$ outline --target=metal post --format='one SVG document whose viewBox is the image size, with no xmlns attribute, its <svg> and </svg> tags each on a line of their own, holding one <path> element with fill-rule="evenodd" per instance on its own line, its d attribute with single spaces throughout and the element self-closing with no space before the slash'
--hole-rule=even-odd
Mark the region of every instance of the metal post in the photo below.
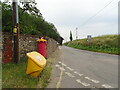
<svg viewBox="0 0 120 90">
<path fill-rule="evenodd" d="M 76 28 L 76 41 L 78 37 L 77 34 L 78 33 L 77 30 L 78 28 Z"/>
<path fill-rule="evenodd" d="M 18 13 L 18 4 L 17 0 L 13 0 L 12 5 L 13 3 L 13 25 L 14 29 L 13 27 L 14 39 L 14 50 L 13 48 L 14 52 L 13 59 L 14 59 L 14 63 L 18 63 L 19 61 L 19 26 Z"/>
</svg>

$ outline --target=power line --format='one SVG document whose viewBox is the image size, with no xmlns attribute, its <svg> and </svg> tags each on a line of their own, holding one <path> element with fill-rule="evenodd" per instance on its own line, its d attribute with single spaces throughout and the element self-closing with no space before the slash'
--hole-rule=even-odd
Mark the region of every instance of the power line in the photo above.
<svg viewBox="0 0 120 90">
<path fill-rule="evenodd" d="M 82 24 L 79 26 L 84 26 L 87 22 L 88 24 L 88 21 L 96 16 L 101 12 L 115 0 L 110 1 L 106 6 L 105 6 L 101 9 L 95 14 L 88 19 Z M 69 27 L 69 31 L 70 30 L 74 28 Z M 119 5 L 118 5 L 114 6 L 117 7 L 118 6 L 119 9 Z M 77 30 L 79 28 L 78 26 Z"/>
<path fill-rule="evenodd" d="M 110 1 L 106 6 L 105 6 L 101 9 L 95 14 L 89 18 L 82 24 L 80 25 L 83 26 L 87 23 L 89 22 L 87 21 L 89 21 L 96 16 L 108 6 L 115 0 Z"/>
</svg>

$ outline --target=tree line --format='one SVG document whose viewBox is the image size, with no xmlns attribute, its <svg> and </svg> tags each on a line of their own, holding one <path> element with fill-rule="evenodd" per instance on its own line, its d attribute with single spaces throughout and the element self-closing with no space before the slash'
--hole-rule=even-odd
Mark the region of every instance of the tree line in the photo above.
<svg viewBox="0 0 120 90">
<path fill-rule="evenodd" d="M 21 34 L 25 34 L 40 35 L 47 36 L 54 39 L 59 42 L 60 41 L 60 37 L 61 37 L 58 32 L 56 26 L 55 28 L 54 24 L 51 23 L 46 21 L 45 20 L 40 12 L 40 11 L 38 8 L 37 10 L 36 3 L 21 3 L 21 4 L 18 8 L 19 16 L 20 32 Z M 2 31 L 5 32 L 12 32 L 13 26 L 12 13 L 13 15 L 12 8 L 12 4 L 7 4 L 0 2 L 0 3 L 2 6 Z"/>
</svg>

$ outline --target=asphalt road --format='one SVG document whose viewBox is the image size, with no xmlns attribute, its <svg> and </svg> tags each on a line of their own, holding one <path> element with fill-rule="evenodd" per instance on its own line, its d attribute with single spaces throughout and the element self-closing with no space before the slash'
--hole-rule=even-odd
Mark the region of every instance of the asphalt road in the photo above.
<svg viewBox="0 0 120 90">
<path fill-rule="evenodd" d="M 62 60 L 59 60 L 56 64 L 56 73 L 59 72 L 60 74 L 59 80 L 57 84 L 57 88 L 118 88 L 118 55 L 113 55 L 109 54 L 99 53 L 89 51 L 74 49 L 69 47 L 63 46 L 61 46 L 60 49 L 62 53 L 61 54 Z"/>
</svg>

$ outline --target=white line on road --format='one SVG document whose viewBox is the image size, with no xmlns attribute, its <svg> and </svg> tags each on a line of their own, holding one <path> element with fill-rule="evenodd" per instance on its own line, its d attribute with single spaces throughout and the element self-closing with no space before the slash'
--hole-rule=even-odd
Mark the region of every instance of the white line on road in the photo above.
<svg viewBox="0 0 120 90">
<path fill-rule="evenodd" d="M 71 71 L 75 70 L 69 67 L 66 67 Z"/>
<path fill-rule="evenodd" d="M 65 74 L 66 74 L 70 77 L 75 77 L 75 76 L 68 72 L 65 72 Z"/>
<path fill-rule="evenodd" d="M 76 81 L 84 86 L 87 86 L 85 87 L 90 86 L 90 84 L 83 82 L 79 79 L 76 80 Z"/>
<path fill-rule="evenodd" d="M 56 88 L 60 88 L 62 78 L 63 72 L 62 70 L 61 70 L 59 79 L 56 85 Z"/>
<path fill-rule="evenodd" d="M 56 67 L 60 67 L 60 65 L 56 64 Z"/>
<path fill-rule="evenodd" d="M 63 71 L 61 70 L 59 79 L 56 85 L 57 90 L 59 88 L 60 88 L 61 83 L 62 79 Z M 61 59 L 64 63 L 63 54 L 61 57 L 63 58 Z"/>
<path fill-rule="evenodd" d="M 92 79 L 89 77 L 85 77 L 85 79 L 89 80 L 95 83 L 99 83 L 99 81 Z"/>
<path fill-rule="evenodd" d="M 115 88 L 111 86 L 106 84 L 103 84 L 102 87 L 107 88 Z"/>
<path fill-rule="evenodd" d="M 58 63 L 61 64 L 60 60 Z"/>
<path fill-rule="evenodd" d="M 63 66 L 68 66 L 66 64 L 62 63 Z"/>
<path fill-rule="evenodd" d="M 58 68 L 62 71 L 64 71 L 66 70 L 62 67 L 60 67 Z"/>
<path fill-rule="evenodd" d="M 76 74 L 79 73 L 75 71 L 74 73 Z"/>
<path fill-rule="evenodd" d="M 81 74 L 75 71 L 74 73 L 80 76 L 84 75 L 82 74 Z"/>
<path fill-rule="evenodd" d="M 65 71 L 66 70 L 62 67 L 59 67 L 61 66 L 57 64 L 56 67 L 58 67 L 61 71 Z"/>
</svg>

